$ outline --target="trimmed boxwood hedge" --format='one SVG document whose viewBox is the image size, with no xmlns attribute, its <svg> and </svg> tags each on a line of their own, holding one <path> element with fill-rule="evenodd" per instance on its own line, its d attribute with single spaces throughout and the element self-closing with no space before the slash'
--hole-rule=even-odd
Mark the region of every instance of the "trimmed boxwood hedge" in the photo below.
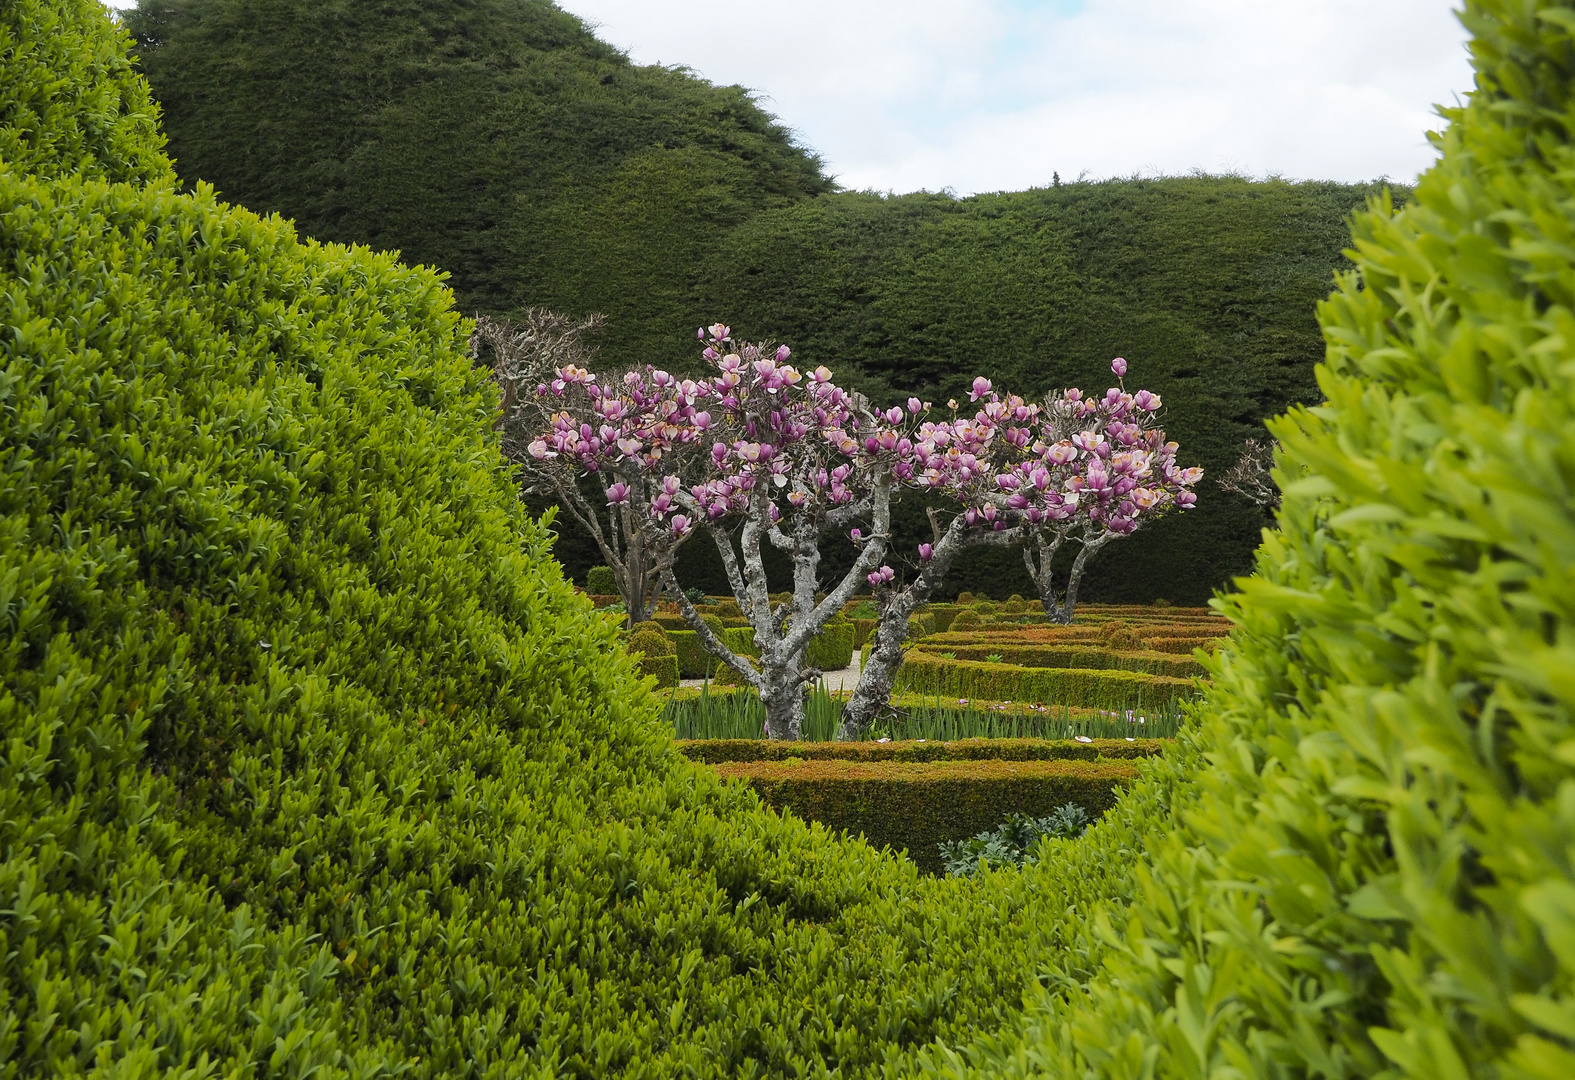
<svg viewBox="0 0 1575 1080">
<path fill-rule="evenodd" d="M 1147 650 L 1163 653 L 1189 655 L 1197 649 L 1212 650 L 1226 639 L 1222 636 L 1181 636 L 1143 637 L 1142 641 Z"/>
<path fill-rule="evenodd" d="M 698 633 L 692 630 L 669 630 L 668 634 L 674 646 L 682 678 L 717 678 L 722 666 L 718 660 L 701 645 Z M 726 627 L 721 634 L 722 642 L 737 655 L 757 657 L 759 652 L 754 640 L 753 630 L 746 627 Z"/>
<path fill-rule="evenodd" d="M 1014 812 L 1041 816 L 1066 803 L 1076 803 L 1093 820 L 1114 804 L 1119 788 L 1140 774 L 1131 764 L 1104 761 L 995 759 L 918 761 L 860 761 L 837 758 L 803 759 L 789 758 L 777 761 L 728 761 L 711 766 L 724 778 L 746 781 L 769 805 L 835 830 L 863 836 L 874 847 L 905 851 L 919 867 L 934 875 L 943 872 L 938 845 L 996 827 Z"/>
<path fill-rule="evenodd" d="M 855 649 L 855 627 L 847 619 L 829 623 L 811 642 L 807 652 L 807 660 L 810 665 L 824 671 L 837 671 L 850 666 Z"/>
<path fill-rule="evenodd" d="M 1085 743 L 1072 740 L 1016 739 L 977 739 L 949 741 L 934 740 L 835 742 L 793 742 L 744 739 L 677 740 L 674 745 L 688 758 L 710 764 L 733 761 L 772 761 L 795 757 L 810 760 L 834 759 L 864 761 L 1009 760 L 1093 760 L 1100 757 L 1128 759 L 1152 756 L 1163 752 L 1167 740 L 1151 739 L 1095 739 Z"/>
<path fill-rule="evenodd" d="M 944 649 L 926 642 L 922 653 L 933 656 L 940 651 L 952 652 L 958 660 L 986 660 L 989 656 L 1000 655 L 1000 663 L 1026 667 L 1122 670 L 1184 678 L 1200 676 L 1205 673 L 1202 665 L 1192 658 L 1148 651 L 1125 652 L 1089 646 L 1064 646 L 994 642 L 970 645 L 949 644 Z M 918 649 L 909 654 L 909 659 L 921 654 Z"/>
<path fill-rule="evenodd" d="M 1171 707 L 1194 696 L 1198 685 L 1194 680 L 1120 670 L 1029 668 L 1008 664 L 945 658 L 917 649 L 907 655 L 897 673 L 893 689 L 932 696 L 1003 701 L 1031 701 L 1065 706 L 1113 709 Z"/>
</svg>

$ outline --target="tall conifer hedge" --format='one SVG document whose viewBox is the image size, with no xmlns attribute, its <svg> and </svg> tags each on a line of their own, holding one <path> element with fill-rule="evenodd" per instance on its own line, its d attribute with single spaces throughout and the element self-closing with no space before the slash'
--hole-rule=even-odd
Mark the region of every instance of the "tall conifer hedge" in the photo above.
<svg viewBox="0 0 1575 1080">
<path fill-rule="evenodd" d="M 1075 385 L 1103 391 L 1115 355 L 1167 403 L 1166 430 L 1206 472 L 1197 509 L 1157 523 L 1094 559 L 1082 595 L 1111 602 L 1200 604 L 1250 564 L 1265 517 L 1261 509 L 1214 485 L 1269 416 L 1317 397 L 1311 369 L 1323 352 L 1313 310 L 1344 261 L 1348 219 L 1377 185 L 1190 177 L 1082 182 L 961 198 L 941 193 L 836 192 L 817 159 L 738 87 L 715 87 L 693 72 L 636 64 L 547 0 L 143 0 L 125 15 L 166 118 L 179 174 L 259 211 L 283 213 L 313 238 L 366 244 L 448 272 L 463 310 L 502 313 L 528 305 L 609 316 L 598 342 L 609 365 L 655 363 L 677 370 L 694 365 L 693 329 L 721 317 L 753 338 L 774 338 L 881 401 L 961 396 L 979 373 L 1031 395 Z M 1017 551 L 986 551 L 954 571 L 947 587 L 996 595 L 1033 592 Z M 587 534 L 563 518 L 556 553 L 577 580 L 603 559 Z M 680 576 L 703 591 L 727 592 L 726 573 L 706 545 L 686 546 Z M 896 513 L 898 550 L 910 554 L 933 536 L 922 506 L 910 499 Z M 828 547 L 828 573 L 854 551 Z"/>
</svg>

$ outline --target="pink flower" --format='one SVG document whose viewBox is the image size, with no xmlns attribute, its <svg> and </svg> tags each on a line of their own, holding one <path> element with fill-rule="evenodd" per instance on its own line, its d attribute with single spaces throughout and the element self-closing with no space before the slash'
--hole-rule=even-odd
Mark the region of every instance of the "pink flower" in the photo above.
<svg viewBox="0 0 1575 1080">
<path fill-rule="evenodd" d="M 923 410 L 924 406 L 920 399 L 914 397 L 910 397 L 907 402 L 907 406 L 910 413 L 917 414 Z"/>
<path fill-rule="evenodd" d="M 627 484 L 620 482 L 609 485 L 606 492 L 608 505 L 618 505 L 627 502 L 629 497 L 629 490 Z"/>
<path fill-rule="evenodd" d="M 921 561 L 926 562 L 930 561 L 933 557 L 933 546 L 927 542 L 919 545 L 918 551 Z"/>
<path fill-rule="evenodd" d="M 1127 372 L 1128 368 L 1127 362 L 1122 357 L 1117 357 L 1112 361 L 1111 368 L 1112 372 L 1119 378 L 1123 378 Z"/>
<path fill-rule="evenodd" d="M 970 393 L 970 401 L 976 401 L 980 398 L 990 393 L 992 386 L 991 381 L 981 376 L 974 379 Z"/>
</svg>

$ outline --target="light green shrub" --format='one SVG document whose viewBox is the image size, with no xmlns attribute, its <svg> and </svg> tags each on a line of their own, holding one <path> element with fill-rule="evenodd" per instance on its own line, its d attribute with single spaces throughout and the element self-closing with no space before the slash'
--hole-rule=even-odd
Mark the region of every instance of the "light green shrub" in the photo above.
<svg viewBox="0 0 1575 1080">
<path fill-rule="evenodd" d="M 175 172 L 163 151 L 166 137 L 158 127 L 159 110 L 126 52 L 130 40 L 122 29 L 105 25 L 97 0 L 7 0 L 0 49 L 0 160 L 19 174 L 32 174 L 42 178 L 76 176 L 86 180 L 173 185 Z"/>
<path fill-rule="evenodd" d="M 438 275 L 375 253 L 300 241 L 289 224 L 160 185 L 157 144 L 135 144 L 145 92 L 129 73 L 121 36 L 97 3 L 0 4 L 0 374 L 0 936 L 1 1042 L 7 1075 L 200 1076 L 785 1076 L 911 1072 L 914 1047 L 1002 1022 L 998 1002 L 1020 1000 L 1038 931 L 1009 929 L 1000 948 L 976 945 L 998 914 L 959 912 L 905 866 L 760 807 L 678 756 L 612 625 L 568 586 L 550 555 L 551 534 L 525 513 L 491 430 L 497 398 L 466 352 L 467 331 Z M 890 925 L 902 955 L 848 945 Z M 66 134 L 19 155 L 37 116 Z M 59 47 L 64 60 L 17 61 Z"/>
<path fill-rule="evenodd" d="M 1141 862 L 1136 881 L 1115 872 L 1096 887 L 1114 896 L 1067 928 L 1066 951 L 1039 974 L 1045 986 L 1019 1034 L 932 1056 L 931 1069 L 946 1076 L 1490 1077 L 1553 1080 L 1575 1074 L 1575 678 L 1575 246 L 1575 10 L 1569 5 L 1472 0 L 1464 5 L 1477 88 L 1463 105 L 1447 109 L 1441 160 L 1420 178 L 1413 202 L 1394 214 L 1380 205 L 1354 219 L 1353 270 L 1318 312 L 1329 350 L 1317 378 L 1324 401 L 1272 422 L 1283 505 L 1257 556 L 1257 574 L 1221 603 L 1237 629 L 1213 661 L 1213 684 L 1192 731 L 1134 792 L 1126 824 L 1091 829 L 1095 843 L 1123 841 Z M 1145 806 L 1161 820 L 1149 829 L 1136 825 Z"/>
<path fill-rule="evenodd" d="M 951 659 L 917 649 L 907 655 L 895 678 L 894 689 L 943 698 L 1031 702 L 1078 708 L 1133 709 L 1164 709 L 1192 698 L 1196 689 L 1191 679 L 1116 669 L 1022 667 L 1007 663 L 992 663 L 981 660 Z"/>
<path fill-rule="evenodd" d="M 692 630 L 668 630 L 668 636 L 673 642 L 681 678 L 715 678 L 721 663 L 701 644 L 698 633 Z M 703 615 L 702 620 L 721 640 L 736 652 L 753 650 L 753 632 L 746 629 L 730 631 L 723 627 L 721 620 L 713 615 Z"/>
<path fill-rule="evenodd" d="M 813 638 L 807 651 L 807 660 L 810 665 L 823 671 L 837 671 L 850 666 L 855 648 L 855 626 L 839 613 L 830 618 L 820 633 Z"/>
<path fill-rule="evenodd" d="M 976 629 L 982 625 L 982 620 L 979 613 L 971 609 L 964 609 L 954 616 L 948 628 L 948 632 L 958 632 Z"/>
<path fill-rule="evenodd" d="M 639 656 L 638 664 L 641 675 L 656 677 L 658 687 L 669 687 L 678 685 L 680 670 L 673 644 L 670 640 L 667 633 L 653 623 L 641 623 L 628 638 L 627 650 L 632 656 Z"/>
</svg>

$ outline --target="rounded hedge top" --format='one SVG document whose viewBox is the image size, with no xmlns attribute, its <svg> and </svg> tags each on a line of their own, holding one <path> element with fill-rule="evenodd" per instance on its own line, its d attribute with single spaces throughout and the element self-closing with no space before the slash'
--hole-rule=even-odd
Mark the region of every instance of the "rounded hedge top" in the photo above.
<svg viewBox="0 0 1575 1080">
<path fill-rule="evenodd" d="M 116 182 L 175 182 L 172 165 L 164 153 L 165 138 L 158 126 L 158 111 L 145 81 L 136 74 L 127 52 L 129 36 L 106 17 L 98 0 L 7 0 L 7 14 L 0 22 L 0 162 L 15 170 L 45 176 L 81 175 Z"/>
<path fill-rule="evenodd" d="M 0 5 L 0 41 L 31 43 L 2 55 L 0 202 L 0 730 L 0 985 L 11 1033 L 5 1063 L 18 1076 L 103 1072 L 236 1075 L 780 1076 L 912 1069 L 912 1052 L 930 1039 L 998 1025 L 1027 980 L 1021 961 L 1048 938 L 1027 919 L 997 949 L 977 946 L 1001 910 L 959 912 L 896 860 L 774 814 L 679 758 L 611 624 L 571 590 L 548 554 L 549 533 L 524 514 L 490 428 L 497 400 L 466 354 L 466 330 L 438 276 L 379 254 L 301 241 L 288 223 L 221 204 L 208 189 L 179 195 L 115 133 L 141 130 L 124 106 L 146 97 L 118 50 L 125 42 L 96 3 L 41 2 Z M 56 49 L 83 62 L 9 62 Z M 870 926 L 903 928 L 884 945 L 867 940 Z"/>
</svg>

